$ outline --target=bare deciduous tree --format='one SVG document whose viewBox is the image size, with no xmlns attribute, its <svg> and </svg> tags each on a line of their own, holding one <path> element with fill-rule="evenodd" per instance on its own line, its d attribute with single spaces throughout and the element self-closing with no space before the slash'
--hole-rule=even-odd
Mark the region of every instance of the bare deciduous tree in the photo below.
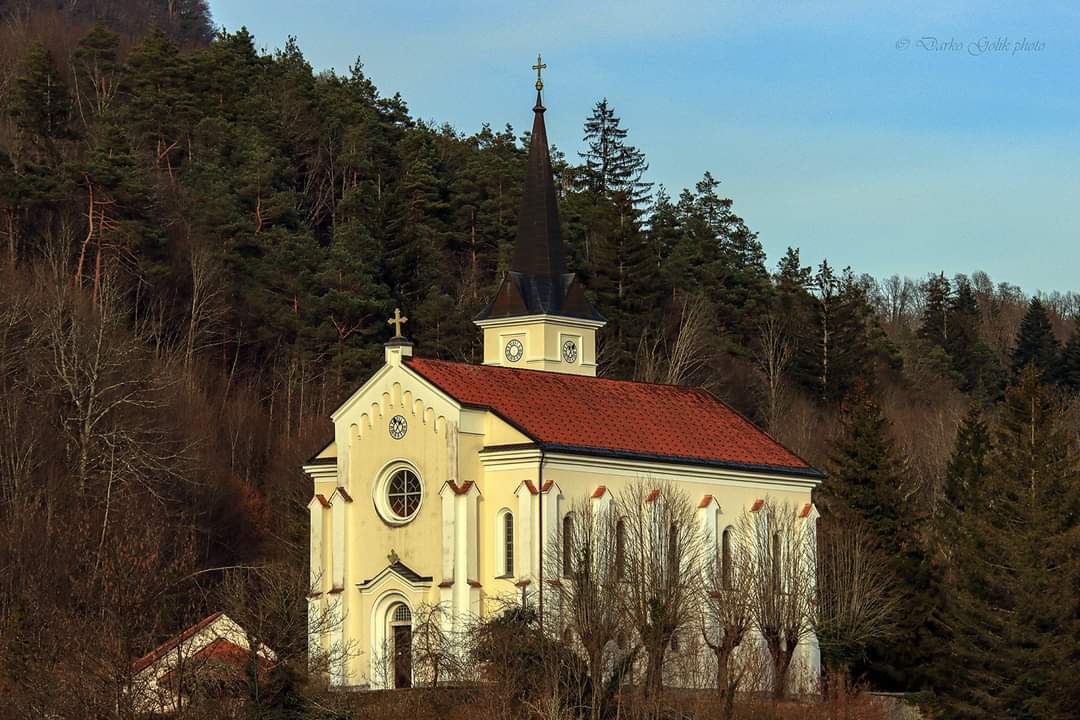
<svg viewBox="0 0 1080 720">
<path fill-rule="evenodd" d="M 640 479 L 627 487 L 616 499 L 625 534 L 625 582 L 622 593 L 627 621 L 636 630 L 645 661 L 644 688 L 648 696 L 657 701 L 662 691 L 665 657 L 673 636 L 679 631 L 688 629 L 698 616 L 701 553 L 703 546 L 700 529 L 695 517 L 695 507 L 683 491 L 668 483 L 652 484 Z"/>
<path fill-rule="evenodd" d="M 751 555 L 751 544 L 739 536 L 738 528 L 730 528 L 721 531 L 717 548 L 705 558 L 703 596 L 701 606 L 701 631 L 705 644 L 713 654 L 715 663 L 715 688 L 723 698 L 723 719 L 728 720 L 733 716 L 735 698 L 747 669 L 745 662 L 740 662 L 735 653 L 753 627 L 753 595 L 755 567 Z"/>
<path fill-rule="evenodd" d="M 760 376 L 765 402 L 765 419 L 767 427 L 772 430 L 783 410 L 785 385 L 784 374 L 793 356 L 791 344 L 784 330 L 784 324 L 775 314 L 769 313 L 759 323 L 758 347 L 755 356 L 756 368 Z"/>
<path fill-rule="evenodd" d="M 415 684 L 436 687 L 441 683 L 460 681 L 466 679 L 468 668 L 466 653 L 468 629 L 459 633 L 448 629 L 450 625 L 448 608 L 442 604 L 422 603 L 412 611 L 412 664 Z"/>
<path fill-rule="evenodd" d="M 622 595 L 623 558 L 620 543 L 618 512 L 613 503 L 605 509 L 591 498 L 573 503 L 567 516 L 571 520 L 561 525 L 553 544 L 556 551 L 545 553 L 546 576 L 554 579 L 548 592 L 554 596 L 561 625 L 570 630 L 584 654 L 590 680 L 590 717 L 599 718 L 632 666 L 635 648 L 620 649 L 617 641 L 625 623 Z M 612 670 L 608 676 L 605 671 L 609 666 Z"/>
<path fill-rule="evenodd" d="M 851 663 L 861 658 L 869 642 L 889 636 L 898 599 L 888 561 L 875 547 L 868 530 L 860 521 L 831 521 L 821 525 L 816 534 L 816 581 L 815 600 L 811 608 L 810 618 L 821 649 L 822 662 L 828 674 L 827 686 L 833 694 L 846 690 Z"/>
<path fill-rule="evenodd" d="M 806 520 L 797 517 L 796 510 L 792 505 L 766 498 L 756 510 L 746 513 L 740 523 L 740 535 L 749 546 L 753 565 L 751 599 L 755 627 L 761 635 L 772 660 L 774 697 L 781 698 L 786 694 L 788 673 L 797 647 L 810 631 L 808 604 L 813 592 L 812 539 Z"/>
<path fill-rule="evenodd" d="M 191 294 L 184 351 L 184 366 L 190 371 L 194 358 L 200 351 L 218 344 L 222 336 L 221 323 L 225 313 L 225 307 L 222 294 L 224 280 L 221 265 L 213 259 L 207 249 L 193 248 L 190 254 Z"/>
<path fill-rule="evenodd" d="M 249 697 L 258 708 L 271 697 L 263 683 L 277 681 L 286 675 L 301 676 L 305 670 L 313 676 L 323 676 L 332 666 L 339 666 L 360 654 L 357 643 L 333 644 L 324 652 L 311 652 L 309 638 L 325 635 L 339 628 L 346 618 L 327 603 L 308 603 L 308 596 L 312 585 L 304 564 L 277 561 L 256 567 L 237 567 L 226 571 L 214 594 L 216 604 L 244 629 L 248 636 L 252 669 L 259 667 L 256 655 L 261 645 L 270 648 L 277 658 L 273 677 L 254 671 L 248 672 L 245 678 Z"/>
<path fill-rule="evenodd" d="M 634 378 L 639 381 L 672 384 L 684 384 L 708 362 L 705 347 L 708 325 L 707 303 L 702 295 L 684 299 L 681 312 L 681 318 L 674 340 L 668 345 L 662 332 L 651 338 L 647 332 L 643 333 L 639 344 Z"/>
</svg>

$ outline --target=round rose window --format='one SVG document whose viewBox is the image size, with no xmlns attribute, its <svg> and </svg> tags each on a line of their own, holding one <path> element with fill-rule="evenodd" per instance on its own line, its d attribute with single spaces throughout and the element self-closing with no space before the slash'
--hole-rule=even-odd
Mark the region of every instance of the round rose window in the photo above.
<svg viewBox="0 0 1080 720">
<path fill-rule="evenodd" d="M 412 519 L 419 509 L 422 497 L 422 486 L 420 480 L 415 473 L 407 469 L 398 469 L 392 473 L 386 485 L 386 500 L 387 508 L 397 521 L 407 521 Z"/>
</svg>

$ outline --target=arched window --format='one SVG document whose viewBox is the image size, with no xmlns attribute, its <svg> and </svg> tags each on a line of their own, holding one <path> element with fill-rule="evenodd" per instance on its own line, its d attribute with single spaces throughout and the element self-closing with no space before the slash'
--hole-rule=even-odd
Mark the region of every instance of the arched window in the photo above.
<svg viewBox="0 0 1080 720">
<path fill-rule="evenodd" d="M 572 572 L 573 540 L 573 516 L 569 513 L 563 517 L 562 526 L 562 573 L 564 577 L 569 577 Z"/>
<path fill-rule="evenodd" d="M 626 547 L 626 539 L 625 524 L 623 519 L 619 519 L 616 523 L 615 552 L 616 576 L 619 579 L 625 579 Z"/>
<path fill-rule="evenodd" d="M 513 516 L 510 512 L 506 512 L 503 517 L 503 573 L 507 576 L 513 576 L 514 572 L 514 521 Z"/>
<path fill-rule="evenodd" d="M 720 558 L 721 564 L 721 580 L 723 589 L 728 590 L 732 589 L 732 528 L 728 527 L 723 532 L 721 538 Z"/>
<path fill-rule="evenodd" d="M 391 622 L 395 625 L 402 624 L 411 624 L 412 618 L 411 612 L 407 605 L 401 603 L 396 606 L 393 613 Z"/>
</svg>

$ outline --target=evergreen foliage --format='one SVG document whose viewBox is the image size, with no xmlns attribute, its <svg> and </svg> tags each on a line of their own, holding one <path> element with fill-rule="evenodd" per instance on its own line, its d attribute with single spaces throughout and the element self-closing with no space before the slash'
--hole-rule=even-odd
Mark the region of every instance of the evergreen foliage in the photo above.
<svg viewBox="0 0 1080 720">
<path fill-rule="evenodd" d="M 1080 391 L 1080 323 L 1076 323 L 1072 333 L 1063 348 L 1057 366 L 1055 377 L 1058 383 L 1067 391 L 1074 394 Z"/>
<path fill-rule="evenodd" d="M 1014 377 L 1018 377 L 1025 368 L 1032 367 L 1039 372 L 1044 381 L 1049 379 L 1049 373 L 1053 372 L 1059 349 L 1059 345 L 1052 328 L 1049 315 L 1039 298 L 1035 297 L 1030 301 L 1027 312 L 1021 322 L 1011 356 L 1011 365 Z"/>
<path fill-rule="evenodd" d="M 71 401 L 46 369 L 53 357 L 37 319 L 62 298 L 73 329 L 108 323 L 110 349 L 130 350 L 119 373 L 130 380 L 151 365 L 164 380 L 146 406 L 110 420 L 109 430 L 150 427 L 173 464 L 154 467 L 152 489 L 124 500 L 143 536 L 115 541 L 169 545 L 160 569 L 117 567 L 86 585 L 93 594 L 138 574 L 185 575 L 195 567 L 250 561 L 283 536 L 302 547 L 307 494 L 294 469 L 325 436 L 328 413 L 382 362 L 387 316 L 401 306 L 419 354 L 476 362 L 480 336 L 470 320 L 490 298 L 507 267 L 521 197 L 526 141 L 509 125 L 467 133 L 414 118 L 401 96 L 382 94 L 358 62 L 346 72 L 314 72 L 294 40 L 272 53 L 261 52 L 246 29 L 214 35 L 202 0 L 41 2 L 63 33 L 23 38 L 4 25 L 11 56 L 0 123 L 0 232 L 5 244 L 0 342 L 0 491 L 1 565 L 25 569 L 6 574 L 2 593 L 24 592 L 4 608 L 0 652 L 43 661 L 23 612 L 43 601 L 43 586 L 59 588 L 50 611 L 71 624 L 89 599 L 78 595 L 88 559 L 114 541 L 91 533 L 106 503 L 105 484 L 72 461 Z M 553 151 L 569 264 L 608 323 L 601 335 L 600 373 L 633 378 L 646 352 L 686 341 L 695 369 L 682 380 L 707 386 L 756 420 L 764 415 L 754 388 L 764 319 L 777 318 L 783 355 L 771 432 L 832 474 L 816 495 L 824 520 L 853 516 L 870 526 L 903 589 L 902 620 L 889 642 L 874 644 L 856 670 L 881 689 L 933 690 L 955 717 L 1072 717 L 1079 700 L 1069 669 L 1080 663 L 1076 454 L 1070 429 L 1080 385 L 1080 302 L 1071 294 L 1027 300 L 1016 286 L 992 283 L 984 274 L 885 285 L 825 262 L 811 266 L 791 246 L 770 275 L 762 243 L 713 175 L 672 194 L 647 182 L 648 164 L 611 104 L 601 100 L 586 121 L 579 163 Z M 200 602 L 191 592 L 140 625 L 124 652 L 152 648 Z M 684 307 L 700 300 L 702 325 L 683 335 Z M 47 513 L 49 532 L 83 533 L 75 537 L 44 536 L 37 509 Z M 506 114 L 525 120 L 532 95 L 523 91 L 521 107 Z M 291 703 L 292 679 L 285 676 L 277 702 Z M 199 538 L 189 551 L 172 547 L 184 533 Z M 65 437 L 52 455 L 38 437 Z M 978 407 L 956 428 L 966 402 Z M 1059 352 L 1054 327 L 1070 338 Z M 33 576 L 43 566 L 59 579 Z"/>
<path fill-rule="evenodd" d="M 954 564 L 957 581 L 952 623 L 956 633 L 952 648 L 959 677 L 945 699 L 951 717 L 1068 718 L 1080 712 L 1075 682 L 1076 634 L 1080 617 L 1080 596 L 1076 592 L 1080 578 L 1080 488 L 1075 437 L 1063 427 L 1059 407 L 1034 367 L 1027 366 L 1008 393 L 993 432 L 993 449 L 987 452 L 983 432 L 973 423 L 961 437 L 949 468 L 958 483 L 971 482 L 964 511 L 960 516 Z"/>
<path fill-rule="evenodd" d="M 815 501 L 821 511 L 823 524 L 828 525 L 854 521 L 867 527 L 882 553 L 889 558 L 902 599 L 903 615 L 898 619 L 892 636 L 872 642 L 867 649 L 867 655 L 853 669 L 877 687 L 892 689 L 925 689 L 930 687 L 937 640 L 929 630 L 939 610 L 938 579 L 911 518 L 911 507 L 904 495 L 909 476 L 909 462 L 897 448 L 891 434 L 890 423 L 882 414 L 879 403 L 865 387 L 858 387 L 844 402 L 841 433 L 834 445 L 829 464 L 829 475 L 815 493 Z M 905 649 L 901 654 L 894 650 L 898 645 Z"/>
</svg>

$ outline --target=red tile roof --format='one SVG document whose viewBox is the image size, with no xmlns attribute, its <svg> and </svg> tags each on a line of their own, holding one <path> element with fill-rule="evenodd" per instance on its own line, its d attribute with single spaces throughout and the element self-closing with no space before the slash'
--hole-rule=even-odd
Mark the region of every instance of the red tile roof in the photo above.
<svg viewBox="0 0 1080 720">
<path fill-rule="evenodd" d="M 467 364 L 421 358 L 410 358 L 408 366 L 462 404 L 490 409 L 547 449 L 723 466 L 818 477 L 822 474 L 709 392 L 695 388 L 634 382 L 559 373 Z"/>
<path fill-rule="evenodd" d="M 216 611 L 183 631 L 177 636 L 163 643 L 146 655 L 133 662 L 133 672 L 139 672 L 176 647 L 178 643 L 184 642 L 204 629 L 219 618 L 223 614 Z"/>
</svg>

